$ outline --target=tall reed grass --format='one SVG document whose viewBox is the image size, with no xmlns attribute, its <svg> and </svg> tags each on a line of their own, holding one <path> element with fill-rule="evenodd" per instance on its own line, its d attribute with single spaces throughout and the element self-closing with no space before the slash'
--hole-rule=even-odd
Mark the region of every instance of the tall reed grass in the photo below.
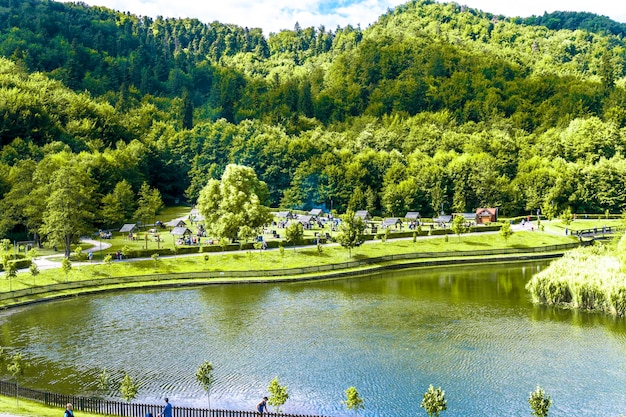
<svg viewBox="0 0 626 417">
<path fill-rule="evenodd" d="M 600 246 L 593 246 L 573 250 L 565 254 L 565 256 L 555 261 L 546 269 L 534 275 L 525 287 L 531 294 L 534 302 L 555 305 L 560 305 L 579 309 L 600 311 L 621 317 L 626 317 L 626 271 L 619 255 L 620 250 L 610 249 Z M 620 243 L 618 247 L 626 247 Z"/>
</svg>

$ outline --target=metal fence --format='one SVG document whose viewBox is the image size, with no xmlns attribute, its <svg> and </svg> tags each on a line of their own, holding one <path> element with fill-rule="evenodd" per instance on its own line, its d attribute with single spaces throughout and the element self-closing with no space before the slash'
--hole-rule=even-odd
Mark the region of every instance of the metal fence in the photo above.
<svg viewBox="0 0 626 417">
<path fill-rule="evenodd" d="M 31 400 L 53 407 L 65 409 L 68 402 L 73 405 L 74 410 L 98 414 L 128 417 L 145 417 L 149 414 L 155 417 L 162 411 L 163 407 L 158 405 L 130 403 L 78 396 L 65 395 L 20 387 L 15 383 L 0 380 L 0 395 Z M 245 411 L 173 407 L 173 417 L 260 417 L 256 411 Z M 268 413 L 264 413 L 264 417 L 316 417 L 303 415 Z"/>
<path fill-rule="evenodd" d="M 58 293 L 67 290 L 95 287 L 109 286 L 117 284 L 137 283 L 142 282 L 147 288 L 153 281 L 155 286 L 159 285 L 159 281 L 183 280 L 188 282 L 179 285 L 197 285 L 197 280 L 212 279 L 247 278 L 285 277 L 285 280 L 293 280 L 293 277 L 311 275 L 364 267 L 370 267 L 395 261 L 422 260 L 419 264 L 424 266 L 445 265 L 456 263 L 466 263 L 473 258 L 480 258 L 482 263 L 487 260 L 486 256 L 510 256 L 557 252 L 562 252 L 591 242 L 572 243 L 530 248 L 508 248 L 488 250 L 437 252 L 417 252 L 389 255 L 359 260 L 355 260 L 341 263 L 295 268 L 264 270 L 224 271 L 207 271 L 180 273 L 103 277 L 87 280 L 73 281 L 42 286 L 35 286 L 24 289 L 0 293 L 0 302 L 16 298 L 44 295 L 48 293 Z M 356 273 L 363 273 L 358 271 L 338 275 L 352 275 Z M 400 266 L 391 265 L 386 268 L 395 269 Z M 447 261 L 445 259 L 456 258 Z"/>
</svg>

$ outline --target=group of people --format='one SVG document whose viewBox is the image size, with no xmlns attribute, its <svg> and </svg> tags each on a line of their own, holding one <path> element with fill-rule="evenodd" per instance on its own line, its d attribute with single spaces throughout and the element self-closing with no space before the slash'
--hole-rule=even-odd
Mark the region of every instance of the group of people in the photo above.
<svg viewBox="0 0 626 417">
<path fill-rule="evenodd" d="M 173 408 L 167 397 L 164 398 L 165 404 L 161 412 L 156 417 L 172 417 L 173 413 Z M 264 413 L 268 412 L 267 405 L 268 397 L 264 397 L 256 406 L 256 410 L 260 415 Z M 64 417 L 74 417 L 73 409 L 73 405 L 69 402 L 66 406 Z M 147 417 L 152 417 L 152 413 L 148 413 Z"/>
</svg>

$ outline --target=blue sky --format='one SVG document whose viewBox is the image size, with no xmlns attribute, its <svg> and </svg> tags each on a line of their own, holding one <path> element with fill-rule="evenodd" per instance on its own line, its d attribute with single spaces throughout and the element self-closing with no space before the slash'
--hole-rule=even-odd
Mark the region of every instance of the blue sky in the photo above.
<svg viewBox="0 0 626 417">
<path fill-rule="evenodd" d="M 283 29 L 293 29 L 296 22 L 305 27 L 324 25 L 328 29 L 334 29 L 338 26 L 354 25 L 365 28 L 388 10 L 406 2 L 406 0 L 230 0 L 214 1 L 190 0 L 82 0 L 87 4 L 107 7 L 120 11 L 127 11 L 141 16 L 186 17 L 196 18 L 206 23 L 216 21 L 235 24 L 244 27 L 261 27 L 266 36 L 271 32 L 277 32 Z M 457 3 L 496 14 L 525 17 L 555 11 L 585 11 L 607 16 L 617 21 L 626 23 L 626 8 L 622 0 L 524 0 L 520 1 L 508 0 L 458 0 Z"/>
</svg>

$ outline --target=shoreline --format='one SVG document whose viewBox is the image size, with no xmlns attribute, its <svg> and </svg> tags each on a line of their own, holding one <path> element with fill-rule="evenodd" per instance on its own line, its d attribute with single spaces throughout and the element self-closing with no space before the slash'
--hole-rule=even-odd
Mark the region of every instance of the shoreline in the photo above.
<svg viewBox="0 0 626 417">
<path fill-rule="evenodd" d="M 13 308 L 45 302 L 60 300 L 71 297 L 97 294 L 105 292 L 114 292 L 144 290 L 151 290 L 159 288 L 187 288 L 214 285 L 264 284 L 346 279 L 357 276 L 380 273 L 387 271 L 465 265 L 507 263 L 554 259 L 562 257 L 569 248 L 557 251 L 533 253 L 523 253 L 508 255 L 488 255 L 460 257 L 442 257 L 422 259 L 409 259 L 383 262 L 379 265 L 375 262 L 362 267 L 348 268 L 342 270 L 332 269 L 326 271 L 292 275 L 269 275 L 261 273 L 266 271 L 251 271 L 258 272 L 258 276 L 222 277 L 189 277 L 171 278 L 171 274 L 154 274 L 142 276 L 140 280 L 129 282 L 129 277 L 115 277 L 112 283 L 81 287 L 81 282 L 72 282 L 58 285 L 58 289 L 36 294 L 29 294 L 16 298 L 7 298 L 6 304 L 0 305 L 0 310 L 7 310 Z M 170 276 L 162 280 L 157 279 L 159 275 Z M 189 275 L 182 272 L 181 275 Z"/>
</svg>

